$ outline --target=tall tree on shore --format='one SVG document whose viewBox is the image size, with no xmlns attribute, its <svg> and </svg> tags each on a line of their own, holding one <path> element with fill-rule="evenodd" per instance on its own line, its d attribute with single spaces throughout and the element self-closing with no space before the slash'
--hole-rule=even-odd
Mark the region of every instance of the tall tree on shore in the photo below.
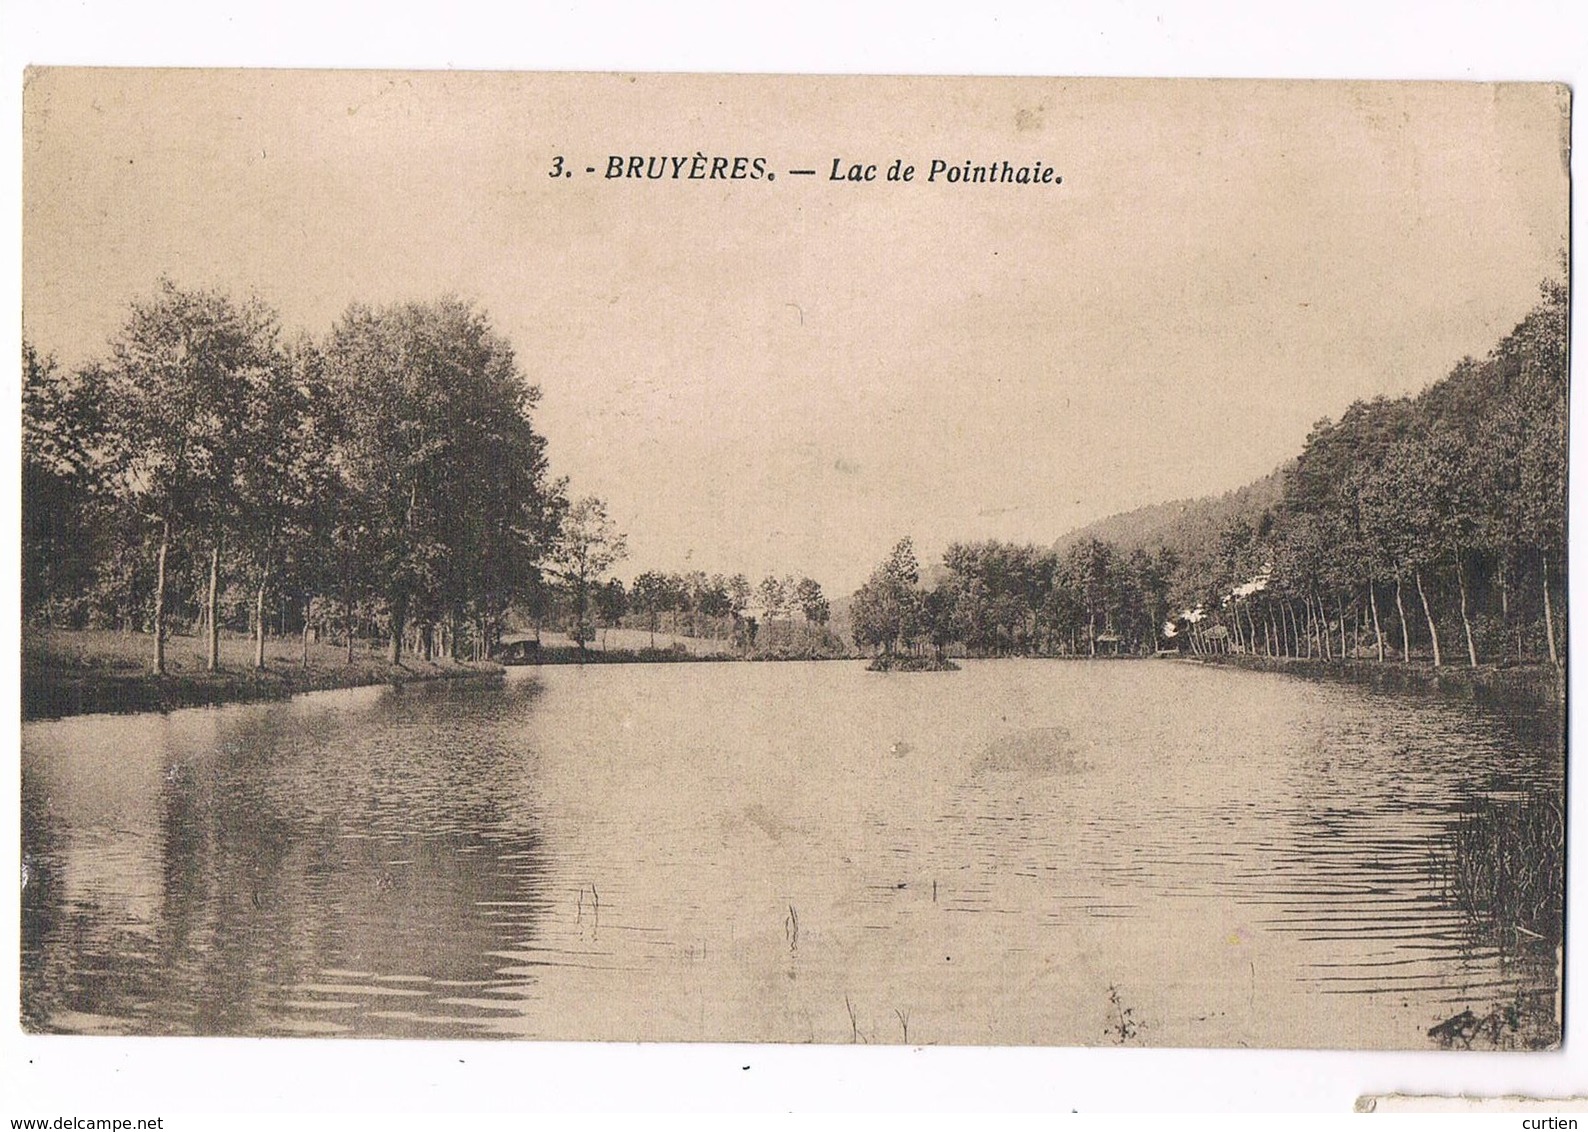
<svg viewBox="0 0 1588 1132">
<path fill-rule="evenodd" d="M 108 553 L 96 517 L 105 509 L 112 468 L 107 464 L 104 373 L 95 366 L 75 374 L 66 372 L 24 340 L 22 348 L 22 599 L 25 612 L 40 612 L 48 620 L 81 616 L 85 592 L 92 588 L 98 556 Z"/>
<path fill-rule="evenodd" d="M 532 589 L 535 573 L 551 550 L 552 534 L 561 511 L 561 484 L 547 482 L 544 443 L 529 421 L 539 391 L 525 381 L 510 347 L 471 304 L 449 297 L 432 303 L 408 303 L 376 310 L 354 305 L 334 328 L 324 349 L 327 378 L 339 421 L 335 458 L 357 525 L 360 547 L 355 561 L 367 565 L 385 608 L 391 663 L 399 663 L 410 622 L 427 648 L 437 626 L 472 611 L 481 650 L 488 650 L 506 607 Z"/>
<path fill-rule="evenodd" d="M 249 389 L 257 376 L 280 363 L 276 314 L 255 298 L 239 304 L 218 291 L 180 289 L 165 279 L 152 299 L 134 302 L 128 320 L 112 344 L 112 360 L 108 368 L 108 406 L 126 470 L 125 483 L 157 539 L 152 668 L 157 675 L 165 672 L 167 569 L 172 540 L 188 528 L 202 534 L 211 551 L 209 667 L 218 664 L 215 639 L 220 540 L 233 504 L 232 492 Z"/>
<path fill-rule="evenodd" d="M 233 490 L 236 509 L 232 524 L 237 532 L 237 542 L 249 568 L 254 599 L 255 669 L 265 668 L 266 592 L 285 561 L 289 539 L 312 546 L 315 533 L 308 529 L 316 516 L 313 504 L 320 493 L 330 489 L 324 481 L 328 439 L 316 425 L 312 411 L 321 400 L 319 357 L 311 342 L 299 342 L 291 352 L 282 352 L 275 364 L 250 373 Z"/>
<path fill-rule="evenodd" d="M 591 588 L 603 579 L 608 571 L 627 554 L 626 539 L 609 516 L 605 502 L 596 496 L 586 496 L 573 503 L 563 520 L 552 554 L 554 568 L 568 589 L 574 602 L 576 643 L 583 654 L 588 631 Z"/>
<path fill-rule="evenodd" d="M 670 589 L 666 576 L 658 571 L 646 571 L 635 577 L 629 593 L 629 607 L 644 615 L 646 626 L 650 634 L 650 648 L 655 649 L 655 635 L 661 613 L 668 603 Z"/>
</svg>

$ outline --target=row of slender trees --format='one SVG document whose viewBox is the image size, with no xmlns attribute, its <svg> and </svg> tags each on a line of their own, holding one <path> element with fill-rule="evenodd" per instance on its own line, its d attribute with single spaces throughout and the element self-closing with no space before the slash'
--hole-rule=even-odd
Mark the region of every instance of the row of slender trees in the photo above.
<svg viewBox="0 0 1588 1132">
<path fill-rule="evenodd" d="M 32 620 L 70 626 L 110 625 L 152 631 L 152 668 L 164 672 L 166 634 L 184 620 L 203 631 L 210 667 L 217 666 L 222 594 L 242 586 L 252 595 L 257 665 L 264 665 L 264 635 L 271 622 L 345 633 L 350 660 L 355 633 L 380 632 L 395 664 L 407 648 L 458 656 L 488 652 L 514 602 L 535 603 L 554 580 L 583 595 L 623 549 L 598 500 L 569 501 L 565 483 L 548 475 L 545 441 L 530 421 L 539 393 L 523 376 L 511 348 L 482 313 L 460 300 L 350 308 L 324 337 L 285 339 L 277 315 L 256 298 L 241 302 L 215 290 L 184 290 L 165 280 L 150 300 L 134 302 L 106 357 L 71 373 L 24 345 L 24 614 Z"/>
<path fill-rule="evenodd" d="M 628 586 L 620 578 L 610 577 L 590 585 L 586 617 L 579 618 L 575 592 L 565 586 L 550 592 L 544 605 L 523 610 L 534 620 L 537 631 L 544 623 L 564 627 L 573 633 L 575 624 L 584 624 L 589 632 L 599 628 L 628 627 L 652 633 L 663 631 L 688 637 L 753 642 L 753 622 L 797 621 L 826 626 L 832 611 L 819 583 L 808 577 L 769 575 L 753 587 L 745 573 L 727 575 L 694 571 L 684 573 L 649 570 L 636 575 Z"/>
<path fill-rule="evenodd" d="M 726 638 L 743 629 L 742 622 L 753 613 L 768 621 L 800 619 L 824 626 L 831 617 L 831 608 L 819 583 L 809 577 L 767 575 L 754 587 L 743 572 L 727 576 L 696 571 L 681 574 L 647 571 L 636 576 L 625 595 L 617 582 L 618 592 L 613 595 L 631 620 L 653 632 L 663 624 L 663 617 L 672 632 L 707 638 Z"/>
<path fill-rule="evenodd" d="M 1225 631 L 1212 647 L 1283 656 L 1406 658 L 1419 654 L 1442 666 L 1453 643 L 1468 663 L 1537 657 L 1560 663 L 1562 654 L 1556 596 L 1564 582 L 1568 403 L 1567 290 L 1563 282 L 1547 282 L 1538 305 L 1482 359 L 1464 358 L 1449 375 L 1414 397 L 1357 402 L 1336 421 L 1317 424 L 1285 479 L 1281 504 L 1252 521 L 1234 520 L 1221 534 L 1216 552 L 1184 586 L 1183 596 Z M 1190 635 L 1200 649 L 1210 642 L 1200 621 Z"/>
<path fill-rule="evenodd" d="M 1512 659 L 1562 661 L 1558 604 L 1565 555 L 1567 395 L 1567 292 L 1564 282 L 1545 282 L 1538 305 L 1482 359 L 1465 359 L 1418 396 L 1357 402 L 1336 421 L 1319 422 L 1286 472 L 1278 504 L 1228 522 L 1211 545 L 1161 545 L 1128 551 L 1095 538 L 1058 551 L 995 542 L 951 545 L 926 587 L 909 540 L 901 541 L 854 596 L 850 624 L 859 646 L 882 651 L 955 648 L 979 655 L 1144 652 L 1163 648 L 1327 659 L 1424 657 L 1442 666 L 1455 639 L 1469 664 Z"/>
</svg>

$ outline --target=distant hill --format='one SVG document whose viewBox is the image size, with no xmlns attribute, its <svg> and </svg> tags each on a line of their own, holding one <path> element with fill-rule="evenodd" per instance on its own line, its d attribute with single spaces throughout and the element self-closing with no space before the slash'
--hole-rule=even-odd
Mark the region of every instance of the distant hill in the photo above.
<svg viewBox="0 0 1588 1132">
<path fill-rule="evenodd" d="M 1254 523 L 1263 511 L 1276 505 L 1282 496 L 1284 467 L 1245 486 L 1220 495 L 1153 504 L 1107 517 L 1066 534 L 1053 545 L 1060 554 L 1077 544 L 1094 538 L 1113 543 L 1123 554 L 1138 549 L 1151 551 L 1164 544 L 1174 549 L 1183 561 L 1200 558 L 1215 546 L 1219 531 L 1234 518 L 1243 517 Z"/>
</svg>

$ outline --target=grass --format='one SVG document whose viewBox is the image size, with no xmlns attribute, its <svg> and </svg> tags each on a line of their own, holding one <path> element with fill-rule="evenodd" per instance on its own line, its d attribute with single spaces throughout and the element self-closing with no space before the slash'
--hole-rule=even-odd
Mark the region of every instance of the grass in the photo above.
<svg viewBox="0 0 1588 1132">
<path fill-rule="evenodd" d="M 1136 1018 L 1134 1009 L 1125 1003 L 1118 987 L 1114 984 L 1110 984 L 1107 991 L 1109 1020 L 1104 1032 L 1117 1045 L 1126 1045 L 1138 1039 L 1142 1028 L 1141 1024 Z"/>
<path fill-rule="evenodd" d="M 1511 1049 L 1544 1049 L 1557 1047 L 1562 1033 L 1555 1003 L 1560 987 L 1559 958 L 1564 926 L 1565 864 L 1565 816 L 1560 800 L 1542 791 L 1517 797 L 1487 798 L 1457 819 L 1434 856 L 1434 871 L 1449 901 L 1460 909 L 1474 938 L 1497 949 L 1505 960 L 1533 973 L 1530 986 L 1519 990 L 1511 1000 L 1484 1005 L 1480 1014 L 1470 1007 L 1429 1029 L 1428 1036 L 1444 1048 Z"/>
<path fill-rule="evenodd" d="M 60 630 L 25 628 L 22 645 L 22 718 L 49 718 L 96 712 L 134 712 L 224 703 L 280 699 L 304 691 L 500 674 L 499 665 L 425 661 L 410 656 L 394 667 L 370 644 L 355 644 L 354 660 L 348 664 L 345 644 L 310 644 L 305 667 L 301 640 L 275 637 L 266 641 L 266 668 L 254 670 L 254 641 L 250 638 L 221 636 L 219 672 L 207 672 L 202 637 L 171 636 L 166 642 L 166 676 L 155 676 L 150 670 L 154 642 L 147 634 L 127 634 L 109 630 Z"/>
<path fill-rule="evenodd" d="M 1562 941 L 1565 882 L 1565 830 L 1563 810 L 1559 800 L 1540 793 L 1512 799 L 1484 799 L 1476 808 L 1461 815 L 1448 834 L 1435 866 L 1449 897 L 1483 939 L 1507 954 L 1521 950 L 1552 949 Z"/>
</svg>

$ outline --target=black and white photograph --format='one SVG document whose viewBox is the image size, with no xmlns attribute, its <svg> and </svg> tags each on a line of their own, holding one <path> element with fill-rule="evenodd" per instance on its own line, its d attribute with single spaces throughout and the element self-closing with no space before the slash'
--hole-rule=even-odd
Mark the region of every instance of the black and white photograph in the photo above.
<svg viewBox="0 0 1588 1132">
<path fill-rule="evenodd" d="M 1564 1040 L 1570 89 L 1547 83 L 100 68 L 43 66 L 27 72 L 22 124 L 20 1019 L 27 1033 L 114 1036 L 1551 1052 Z"/>
</svg>

